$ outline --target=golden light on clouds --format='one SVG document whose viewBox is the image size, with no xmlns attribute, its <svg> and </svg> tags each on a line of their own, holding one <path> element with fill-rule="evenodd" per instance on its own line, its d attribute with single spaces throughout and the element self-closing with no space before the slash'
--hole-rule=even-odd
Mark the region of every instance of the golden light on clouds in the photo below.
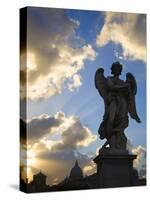
<svg viewBox="0 0 150 200">
<path fill-rule="evenodd" d="M 27 151 L 27 164 L 28 166 L 32 166 L 37 163 L 36 162 L 35 152 L 31 149 Z"/>
<path fill-rule="evenodd" d="M 30 182 L 32 179 L 34 174 L 38 173 L 41 169 L 46 176 L 47 174 L 48 183 L 51 184 L 56 181 L 56 177 L 59 177 L 59 181 L 63 180 L 67 176 L 71 169 L 74 164 L 75 160 L 79 159 L 83 167 L 89 163 L 89 167 L 85 168 L 87 172 L 86 174 L 90 173 L 93 168 L 92 164 L 90 162 L 91 158 L 78 152 L 78 150 L 84 148 L 82 147 L 87 147 L 97 139 L 96 135 L 92 133 L 90 129 L 83 125 L 79 117 L 72 115 L 65 115 L 65 113 L 59 110 L 55 115 L 51 116 L 47 114 L 43 114 L 38 116 L 33 117 L 29 120 L 27 120 L 28 140 L 28 145 L 23 145 L 22 143 L 21 150 L 21 163 L 23 168 L 22 172 L 22 176 L 25 181 L 27 177 Z"/>
<path fill-rule="evenodd" d="M 21 160 L 20 158 L 21 167 L 22 171 L 21 169 L 21 175 L 24 180 L 29 179 L 27 180 L 32 180 L 33 174 L 34 174 L 33 169 L 34 167 L 35 169 L 38 163 L 36 157 L 36 151 L 34 151 L 34 147 L 33 149 L 30 145 L 21 145 L 21 157 L 20 155 Z"/>
<path fill-rule="evenodd" d="M 28 178 L 28 182 L 32 180 L 33 179 L 33 175 L 32 170 L 30 166 L 24 166 L 22 170 L 22 175 L 21 173 L 22 178 L 26 181 Z"/>
<path fill-rule="evenodd" d="M 27 69 L 28 71 L 33 70 L 37 69 L 36 68 L 36 62 L 34 53 L 30 52 L 27 52 Z"/>
<path fill-rule="evenodd" d="M 64 89 L 68 89 L 70 91 L 74 91 L 82 85 L 82 80 L 80 76 L 80 70 L 84 68 L 87 60 L 91 61 L 95 60 L 97 54 L 92 45 L 88 43 L 81 43 L 82 38 L 75 34 L 75 30 L 81 25 L 77 21 L 66 17 L 64 11 L 59 11 L 55 12 L 47 12 L 43 17 L 43 21 L 49 22 L 42 28 L 36 23 L 37 19 L 35 16 L 29 16 L 28 24 L 27 37 L 27 55 L 27 66 L 23 69 L 27 68 L 27 85 L 28 83 L 27 92 L 27 98 L 34 100 L 48 98 L 52 96 L 60 94 Z M 55 19 L 60 20 L 59 29 Z M 25 61 L 24 57 L 22 52 L 21 56 L 23 61 Z M 25 62 L 21 62 L 21 65 L 24 66 Z M 53 30 L 57 30 L 57 32 L 53 32 Z M 50 30 L 49 27 L 54 27 Z M 73 45 L 74 42 L 77 45 Z M 26 83 L 22 82 L 22 84 L 26 84 Z"/>
<path fill-rule="evenodd" d="M 96 166 L 93 160 L 95 156 L 99 154 L 100 143 L 97 132 L 98 123 L 103 114 L 104 107 L 101 102 L 98 104 L 97 93 L 93 91 L 94 83 L 94 74 L 98 66 L 109 69 L 107 65 L 112 62 L 114 52 L 116 58 L 132 62 L 136 60 L 143 61 L 144 65 L 146 61 L 146 36 L 145 29 L 146 19 L 144 15 L 108 12 L 103 12 L 104 16 L 96 18 L 91 20 L 89 26 L 94 25 L 92 30 L 85 29 L 83 35 L 76 29 L 82 30 L 84 24 L 71 18 L 62 10 L 58 10 L 52 9 L 50 13 L 41 10 L 39 14 L 30 14 L 28 10 L 28 18 L 27 41 L 26 52 L 22 50 L 20 59 L 21 69 L 21 100 L 24 105 L 24 97 L 26 97 L 27 103 L 27 116 L 22 116 L 24 119 L 25 128 L 21 146 L 21 165 L 22 179 L 31 181 L 34 175 L 40 171 L 47 176 L 47 182 L 49 185 L 58 183 L 68 176 L 77 159 L 85 175 L 90 175 L 96 173 Z M 138 155 L 134 163 L 135 168 L 145 170 L 145 150 L 140 146 L 132 151 Z M 38 23 L 37 15 L 41 15 L 43 24 Z M 108 50 L 108 54 L 112 52 L 112 56 L 103 56 Z M 141 71 L 137 71 L 136 76 L 141 75 Z M 95 20 L 100 20 L 97 27 Z M 126 67 L 130 66 L 130 63 L 126 63 Z M 96 15 L 103 15 L 97 12 Z M 59 20 L 59 25 L 55 22 Z M 132 69 L 134 73 L 134 64 Z M 81 37 L 86 33 L 84 38 Z M 110 43 L 111 41 L 111 45 L 105 46 Z M 142 86 L 141 90 L 145 91 Z M 99 112 L 99 118 L 97 118 Z"/>
<path fill-rule="evenodd" d="M 94 162 L 92 160 L 89 164 L 84 166 L 83 171 L 85 175 L 90 175 L 96 172 L 96 166 Z"/>
</svg>

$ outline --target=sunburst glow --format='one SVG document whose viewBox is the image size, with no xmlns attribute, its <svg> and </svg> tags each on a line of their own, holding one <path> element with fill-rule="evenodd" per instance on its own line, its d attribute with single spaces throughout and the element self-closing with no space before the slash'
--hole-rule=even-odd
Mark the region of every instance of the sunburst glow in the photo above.
<svg viewBox="0 0 150 200">
<path fill-rule="evenodd" d="M 32 166 L 36 163 L 35 152 L 31 149 L 27 151 L 27 166 Z"/>
</svg>

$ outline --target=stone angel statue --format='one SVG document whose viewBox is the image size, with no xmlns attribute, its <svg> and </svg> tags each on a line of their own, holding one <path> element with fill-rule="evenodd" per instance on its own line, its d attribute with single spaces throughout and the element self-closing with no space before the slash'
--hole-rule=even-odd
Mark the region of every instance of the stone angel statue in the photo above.
<svg viewBox="0 0 150 200">
<path fill-rule="evenodd" d="M 129 127 L 128 126 L 128 114 L 139 123 L 141 122 L 136 110 L 135 96 L 137 91 L 137 86 L 136 81 L 134 77 L 131 73 L 127 73 L 126 76 L 126 81 L 120 79 L 119 77 L 121 74 L 122 70 L 122 66 L 119 62 L 115 62 L 114 64 L 113 62 L 111 69 L 111 74 L 114 76 L 108 76 L 107 79 L 104 75 L 104 69 L 100 68 L 96 71 L 95 76 L 95 86 L 103 100 L 104 100 L 105 110 L 103 118 L 103 120 L 101 123 L 98 131 L 100 136 L 100 139 L 106 139 L 106 143 L 102 146 L 105 147 L 108 143 L 110 147 L 110 148 L 121 149 L 126 149 L 126 147 L 127 139 L 124 133 L 125 128 Z"/>
</svg>

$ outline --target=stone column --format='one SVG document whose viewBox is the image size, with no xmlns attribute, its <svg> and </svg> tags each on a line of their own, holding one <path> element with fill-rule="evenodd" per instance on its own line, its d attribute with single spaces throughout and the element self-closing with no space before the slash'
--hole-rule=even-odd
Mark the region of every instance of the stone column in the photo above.
<svg viewBox="0 0 150 200">
<path fill-rule="evenodd" d="M 97 165 L 97 171 L 98 183 L 100 188 L 117 187 L 131 186 L 135 186 L 139 185 L 138 179 L 138 175 L 137 171 L 133 168 L 133 161 L 136 157 L 136 155 L 129 154 L 127 151 L 128 150 L 119 150 L 108 148 L 103 149 L 105 150 L 100 150 L 99 154 L 94 160 L 94 161 Z"/>
</svg>

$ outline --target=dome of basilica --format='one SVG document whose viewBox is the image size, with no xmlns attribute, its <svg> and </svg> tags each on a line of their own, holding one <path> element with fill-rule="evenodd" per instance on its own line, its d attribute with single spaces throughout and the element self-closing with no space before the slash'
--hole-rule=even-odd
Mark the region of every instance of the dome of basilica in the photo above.
<svg viewBox="0 0 150 200">
<path fill-rule="evenodd" d="M 77 161 L 76 160 L 74 167 L 71 169 L 69 179 L 79 178 L 83 178 L 83 174 L 82 170 L 79 165 Z"/>
</svg>

